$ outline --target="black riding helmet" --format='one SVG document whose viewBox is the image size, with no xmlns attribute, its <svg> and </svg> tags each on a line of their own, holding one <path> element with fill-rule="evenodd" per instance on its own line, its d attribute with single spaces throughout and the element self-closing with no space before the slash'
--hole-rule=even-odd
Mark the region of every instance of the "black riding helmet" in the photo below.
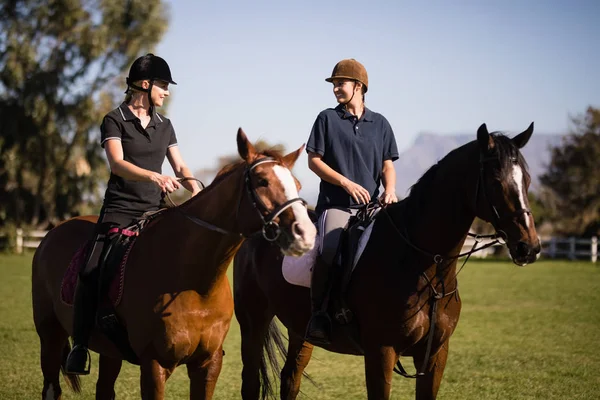
<svg viewBox="0 0 600 400">
<path fill-rule="evenodd" d="M 128 87 L 126 92 L 126 94 L 130 87 L 139 91 L 147 92 L 150 105 L 153 106 L 151 97 L 151 93 L 154 81 L 163 81 L 175 85 L 177 84 L 172 78 L 170 69 L 167 63 L 163 58 L 156 56 L 151 53 L 149 53 L 140 57 L 134 61 L 130 69 L 126 82 Z M 148 89 L 143 89 L 133 83 L 141 80 L 150 80 L 150 85 Z"/>
</svg>

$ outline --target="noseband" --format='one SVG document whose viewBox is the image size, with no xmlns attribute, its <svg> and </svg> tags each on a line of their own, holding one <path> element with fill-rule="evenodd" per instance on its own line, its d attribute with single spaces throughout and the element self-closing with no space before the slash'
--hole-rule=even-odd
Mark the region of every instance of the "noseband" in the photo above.
<svg viewBox="0 0 600 400">
<path fill-rule="evenodd" d="M 246 167 L 244 174 L 244 185 L 246 189 L 246 193 L 249 197 L 254 208 L 257 212 L 262 223 L 262 232 L 263 236 L 267 241 L 272 242 L 278 239 L 281 233 L 281 229 L 279 225 L 275 220 L 279 215 L 295 203 L 299 202 L 306 206 L 307 204 L 305 200 L 299 197 L 289 200 L 282 204 L 271 210 L 266 206 L 256 191 L 256 189 L 252 184 L 251 177 L 251 173 L 254 168 L 264 163 L 279 163 L 276 159 L 271 157 L 267 157 L 256 160 Z M 237 234 L 241 236 L 246 236 L 241 232 L 231 232 L 209 223 L 198 218 L 187 214 L 177 207 L 175 208 L 184 215 L 188 219 L 198 225 L 208 229 L 214 231 L 224 234 Z M 236 213 L 236 219 L 237 221 L 242 199 L 241 196 Z"/>
</svg>

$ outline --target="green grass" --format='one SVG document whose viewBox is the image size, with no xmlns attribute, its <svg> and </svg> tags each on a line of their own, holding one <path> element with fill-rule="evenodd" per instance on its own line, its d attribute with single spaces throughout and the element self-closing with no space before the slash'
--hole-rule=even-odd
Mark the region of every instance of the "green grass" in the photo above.
<svg viewBox="0 0 600 400">
<path fill-rule="evenodd" d="M 598 399 L 600 387 L 600 266 L 585 262 L 544 261 L 519 269 L 508 262 L 490 261 L 469 261 L 459 278 L 463 309 L 458 327 L 451 340 L 449 360 L 439 395 L 439 399 Z M 0 400 L 41 398 L 42 376 L 39 366 L 39 343 L 32 321 L 30 286 L 30 272 L 31 254 L 23 256 L 0 255 L 0 390 Z M 319 386 L 304 382 L 304 399 L 366 399 L 362 358 L 333 354 L 317 349 L 307 370 Z M 226 354 L 215 397 L 219 399 L 240 399 L 240 338 L 238 325 L 234 320 L 225 344 Z M 138 367 L 125 364 L 116 386 L 118 399 L 140 399 Z M 189 393 L 186 370 L 181 366 L 167 383 L 167 399 L 186 399 Z M 414 381 L 395 376 L 393 382 L 392 399 L 409 399 L 414 397 Z M 65 399 L 92 398 L 97 372 L 97 358 L 94 354 L 92 376 L 82 378 L 84 393 L 77 397 L 63 385 Z M 410 365 L 410 359 L 403 359 L 406 365 Z"/>
</svg>

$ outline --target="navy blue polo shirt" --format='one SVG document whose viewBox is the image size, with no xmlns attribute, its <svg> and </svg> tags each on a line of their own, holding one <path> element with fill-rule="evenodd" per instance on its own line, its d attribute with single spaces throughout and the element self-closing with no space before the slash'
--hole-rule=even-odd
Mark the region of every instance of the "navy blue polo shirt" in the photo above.
<svg viewBox="0 0 600 400">
<path fill-rule="evenodd" d="M 312 129 L 306 148 L 308 152 L 320 154 L 327 165 L 350 180 L 360 185 L 370 192 L 372 201 L 378 197 L 382 176 L 383 162 L 387 160 L 395 160 L 399 157 L 396 142 L 390 123 L 381 115 L 365 108 L 363 115 L 360 119 L 348 112 L 343 105 L 339 105 L 335 108 L 330 108 L 323 111 L 318 115 Z M 316 208 L 317 214 L 330 207 L 349 207 L 357 204 L 353 198 L 341 187 L 321 180 L 319 195 Z"/>
<path fill-rule="evenodd" d="M 178 145 L 174 129 L 169 119 L 154 112 L 148 125 L 145 129 L 142 127 L 140 119 L 135 116 L 125 102 L 118 107 L 105 116 L 101 125 L 101 146 L 104 147 L 106 140 L 120 140 L 123 148 L 124 160 L 144 169 L 160 173 L 169 147 Z M 111 173 L 104 199 L 104 208 L 108 211 L 137 214 L 158 209 L 161 201 L 161 190 L 155 183 L 128 180 Z"/>
</svg>

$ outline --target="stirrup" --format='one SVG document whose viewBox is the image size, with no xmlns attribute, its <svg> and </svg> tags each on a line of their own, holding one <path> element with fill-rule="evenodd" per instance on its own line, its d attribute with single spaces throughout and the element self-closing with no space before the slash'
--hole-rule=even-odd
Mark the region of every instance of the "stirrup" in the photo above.
<svg viewBox="0 0 600 400">
<path fill-rule="evenodd" d="M 321 346 L 324 345 L 328 345 L 332 342 L 330 341 L 331 333 L 331 320 L 329 316 L 326 312 L 318 312 L 313 315 L 309 321 L 305 335 L 304 339 L 312 344 Z M 323 319 L 320 321 L 322 322 L 321 326 L 315 326 L 316 322 L 314 322 L 319 319 Z M 315 336 L 315 332 L 317 335 Z"/>
<path fill-rule="evenodd" d="M 89 351 L 87 347 L 82 345 L 75 345 L 68 354 L 67 359 L 65 365 L 65 373 L 73 375 L 89 375 L 91 367 L 91 356 Z M 75 366 L 80 367 L 82 353 L 85 352 L 85 359 L 83 369 L 79 368 L 74 368 L 74 364 L 80 364 Z"/>
</svg>

